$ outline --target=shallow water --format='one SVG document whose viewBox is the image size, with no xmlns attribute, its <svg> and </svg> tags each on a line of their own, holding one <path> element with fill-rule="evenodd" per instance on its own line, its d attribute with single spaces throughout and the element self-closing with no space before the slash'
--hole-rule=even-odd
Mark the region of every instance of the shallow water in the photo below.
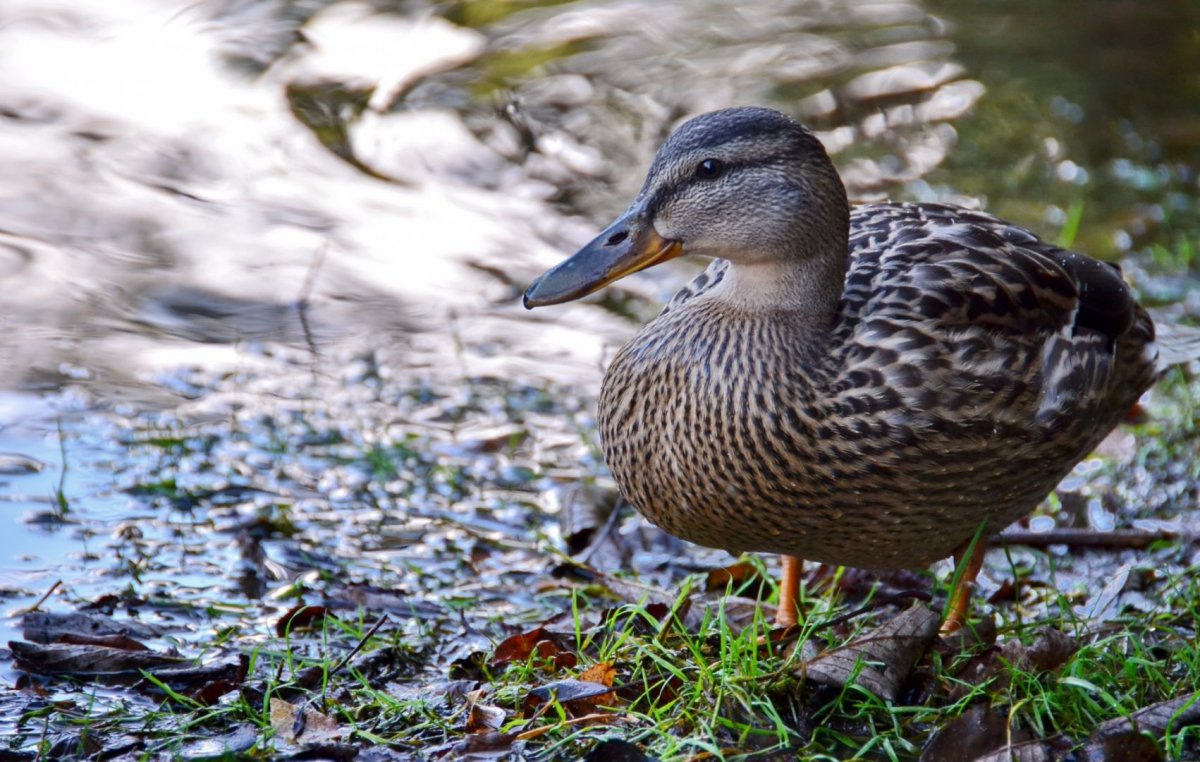
<svg viewBox="0 0 1200 762">
<path fill-rule="evenodd" d="M 296 548 L 326 552 L 332 565 L 441 593 L 398 568 L 410 562 L 455 581 L 438 550 L 466 535 L 527 549 L 559 539 L 547 522 L 547 486 L 597 472 L 586 412 L 605 358 L 680 281 L 679 270 L 648 273 L 586 303 L 527 314 L 517 302 L 524 283 L 586 239 L 633 195 L 656 143 L 684 115 L 740 102 L 774 105 L 803 117 L 822 135 L 856 198 L 944 199 L 983 205 L 1053 238 L 1062 235 L 1096 255 L 1121 259 L 1141 292 L 1175 316 L 1200 316 L 1195 247 L 1200 244 L 1200 54 L 1193 3 L 999 2 L 711 2 L 669 5 L 646 2 L 277 3 L 15 0 L 0 10 L 0 381 L 0 451 L 20 456 L 0 479 L 0 588 L 11 610 L 31 602 L 61 577 L 67 601 L 82 602 L 127 586 L 145 598 L 256 604 L 318 562 L 293 563 Z M 484 486 L 467 502 L 437 473 L 382 479 L 383 509 L 363 512 L 379 478 L 338 470 L 337 448 L 310 452 L 305 435 L 345 434 L 350 451 L 378 442 L 382 468 L 411 433 L 434 457 L 429 468 L 454 466 Z M 507 425 L 501 397 L 533 394 L 551 383 L 580 394 L 577 422 L 537 413 L 514 457 L 464 458 L 461 442 L 490 441 L 483 429 Z M 401 397 L 432 388 L 451 399 L 489 378 L 507 383 L 484 407 L 420 404 L 399 413 L 404 435 L 392 431 L 386 404 L 364 413 L 355 394 L 381 372 Z M 1194 506 L 1195 484 L 1185 472 L 1155 502 L 1163 517 Z M 246 548 L 234 527 L 258 519 L 273 526 L 263 547 Z M 492 555 L 495 576 L 527 557 L 512 549 Z M 277 522 L 299 524 L 301 539 L 284 538 Z"/>
</svg>

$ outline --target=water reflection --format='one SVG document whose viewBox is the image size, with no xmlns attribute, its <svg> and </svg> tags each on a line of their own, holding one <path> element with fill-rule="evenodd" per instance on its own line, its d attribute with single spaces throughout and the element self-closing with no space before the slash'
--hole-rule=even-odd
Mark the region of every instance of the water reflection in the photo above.
<svg viewBox="0 0 1200 762">
<path fill-rule="evenodd" d="M 380 333 L 400 337 L 455 321 L 468 357 L 511 353 L 519 367 L 530 343 L 578 363 L 577 379 L 593 379 L 600 358 L 594 336 L 617 338 L 629 329 L 586 311 L 570 311 L 536 342 L 511 340 L 532 321 L 517 310 L 512 299 L 528 277 L 588 236 L 588 220 L 603 219 L 632 191 L 653 148 L 678 117 L 738 100 L 788 105 L 814 123 L 842 162 L 851 191 L 861 197 L 883 195 L 925 175 L 945 160 L 957 136 L 947 122 L 960 118 L 985 91 L 957 62 L 942 23 L 915 4 L 708 3 L 701 8 L 563 3 L 545 7 L 464 3 L 393 14 L 359 2 L 333 2 L 302 10 L 270 2 L 185 4 L 148 13 L 134 0 L 87 11 L 44 0 L 27 0 L 6 10 L 0 59 L 0 136 L 8 185 L 0 202 L 6 296 L 5 386 L 62 383 L 65 360 L 116 386 L 140 385 L 139 372 L 215 357 L 196 343 L 232 345 L 270 340 L 326 346 Z"/>
<path fill-rule="evenodd" d="M 1025 0 L 980 4 L 933 0 L 929 7 L 954 19 L 958 59 L 991 88 L 974 115 L 960 125 L 961 140 L 957 151 L 930 182 L 986 199 L 990 208 L 1055 234 L 1071 205 L 1082 205 L 1086 224 L 1079 229 L 1078 246 L 1099 256 L 1116 257 L 1157 243 L 1177 246 L 1182 238 L 1195 243 L 1200 225 L 1200 184 L 1200 43 L 1193 32 L 1200 23 L 1200 6 L 1187 0 L 1156 3 L 1071 1 L 1051 5 Z"/>
</svg>

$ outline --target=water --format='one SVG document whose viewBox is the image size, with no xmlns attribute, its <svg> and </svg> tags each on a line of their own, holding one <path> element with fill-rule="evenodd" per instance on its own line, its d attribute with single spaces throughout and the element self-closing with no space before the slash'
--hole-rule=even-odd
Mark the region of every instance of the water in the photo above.
<svg viewBox="0 0 1200 762">
<path fill-rule="evenodd" d="M 531 559 L 554 532 L 541 513 L 548 485 L 598 473 L 586 413 L 606 357 L 680 280 L 678 270 L 646 273 L 589 302 L 531 315 L 517 305 L 525 282 L 583 242 L 633 195 L 655 147 L 681 116 L 736 103 L 772 104 L 805 118 L 827 142 L 854 198 L 949 199 L 982 206 L 1107 258 L 1120 258 L 1143 293 L 1175 315 L 1200 315 L 1194 248 L 1200 244 L 1200 52 L 1192 3 L 882 2 L 524 3 L 184 2 L 10 0 L 0 12 L 0 381 L 4 393 L 0 449 L 43 463 L 42 471 L 0 476 L 0 592 L 14 611 L 63 578 L 65 601 L 77 604 L 126 588 L 144 599 L 254 604 L 313 566 L 293 554 L 320 549 L 334 567 L 415 587 L 428 596 L 452 595 L 402 569 L 407 562 L 440 570 L 453 594 L 473 595 L 445 548 L 483 534 L 499 548 L 488 563 L 494 582 Z M 534 396 L 550 382 L 582 394 L 571 420 L 517 405 L 532 422 L 512 452 L 469 458 L 459 446 L 510 420 L 505 395 Z M 451 454 L 416 463 L 412 479 L 342 462 L 378 443 L 376 466 L 387 470 L 408 435 Z M 366 414 L 356 389 L 381 377 L 393 392 Z M 391 406 L 424 390 L 439 390 L 398 423 Z M 511 384 L 480 405 L 473 390 L 482 378 Z M 1195 486 L 1165 493 L 1162 511 L 1183 509 Z M 262 521 L 267 539 L 246 544 L 237 528 Z M 476 400 L 441 406 L 434 397 L 461 394 Z M 478 489 L 462 500 L 456 473 Z M 268 622 L 276 605 L 253 613 Z"/>
</svg>

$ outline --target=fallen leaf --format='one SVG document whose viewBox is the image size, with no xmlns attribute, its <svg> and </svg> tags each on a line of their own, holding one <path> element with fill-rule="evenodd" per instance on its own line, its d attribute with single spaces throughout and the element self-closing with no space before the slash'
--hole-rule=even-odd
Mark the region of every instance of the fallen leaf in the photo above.
<svg viewBox="0 0 1200 762">
<path fill-rule="evenodd" d="M 1130 730 L 1125 732 L 1112 734 L 1089 742 L 1077 755 L 1078 762 L 1161 762 L 1164 758 L 1163 754 L 1155 740 L 1144 734 Z"/>
<path fill-rule="evenodd" d="M 674 674 L 666 673 L 646 677 L 638 681 L 628 682 L 615 689 L 618 697 L 634 711 L 647 713 L 658 707 L 668 705 L 675 701 L 685 685 L 683 679 Z"/>
<path fill-rule="evenodd" d="M 345 735 L 346 731 L 339 727 L 336 720 L 308 707 L 299 707 L 273 696 L 270 700 L 270 724 L 276 735 L 288 741 L 306 743 L 319 743 L 335 740 Z"/>
<path fill-rule="evenodd" d="M 1200 723 L 1200 692 L 1194 692 L 1176 698 L 1154 704 L 1136 711 L 1127 717 L 1115 718 L 1104 722 L 1092 733 L 1091 740 L 1098 740 L 1114 735 L 1123 734 L 1131 731 L 1160 736 L 1171 727 L 1179 727 Z"/>
<path fill-rule="evenodd" d="M 459 440 L 457 447 L 470 451 L 482 453 L 494 453 L 508 450 L 524 441 L 529 435 L 528 431 L 518 426 L 511 424 L 481 428 L 475 427 L 465 427 L 457 432 Z"/>
<path fill-rule="evenodd" d="M 940 652 L 949 657 L 965 652 L 994 645 L 997 637 L 997 626 L 994 616 L 987 616 L 979 620 L 974 621 L 945 636 L 940 637 L 935 646 Z"/>
<path fill-rule="evenodd" d="M 732 633 L 738 634 L 761 619 L 765 612 L 763 604 L 755 599 L 736 596 L 717 596 L 710 593 L 702 596 L 696 596 L 689 600 L 698 604 L 689 607 L 684 618 L 684 626 L 694 630 L 700 628 L 706 619 L 719 616 Z"/>
<path fill-rule="evenodd" d="M 616 670 L 612 663 L 607 662 L 599 662 L 586 670 L 579 676 L 579 680 L 589 682 L 597 683 L 611 687 L 615 677 Z"/>
<path fill-rule="evenodd" d="M 937 634 L 940 617 L 927 606 L 916 604 L 848 645 L 828 651 L 805 663 L 800 670 L 802 674 L 820 684 L 843 687 L 852 680 L 875 695 L 886 700 L 894 700 L 901 684 L 925 649 L 932 643 Z"/>
<path fill-rule="evenodd" d="M 510 636 L 497 646 L 492 656 L 492 666 L 497 668 L 513 662 L 525 662 L 535 654 L 541 658 L 551 660 L 556 668 L 571 668 L 578 662 L 575 655 L 563 647 L 559 636 L 548 631 L 543 627 L 538 627 L 531 631 Z"/>
<path fill-rule="evenodd" d="M 509 733 L 488 732 L 471 734 L 464 739 L 444 747 L 439 747 L 429 750 L 431 758 L 439 758 L 438 752 L 444 750 L 450 752 L 447 759 L 454 759 L 476 757 L 497 757 L 511 750 L 516 739 L 516 735 Z"/>
<path fill-rule="evenodd" d="M 210 706 L 217 703 L 222 697 L 237 690 L 241 685 L 241 680 L 221 679 L 209 682 L 190 692 L 189 697 L 201 705 Z"/>
<path fill-rule="evenodd" d="M 961 762 L 965 760 L 975 760 L 991 753 L 1008 743 L 1010 738 L 1010 727 L 1007 715 L 992 710 L 986 702 L 977 702 L 968 707 L 961 715 L 940 729 L 925 747 L 919 758 L 920 762 Z"/>
<path fill-rule="evenodd" d="M 611 662 L 599 662 L 581 673 L 578 679 L 582 682 L 592 683 L 612 687 L 615 679 L 616 669 Z M 609 692 L 585 699 L 576 700 L 575 704 L 581 704 L 587 706 L 571 706 L 572 711 L 583 709 L 590 711 L 599 706 L 611 706 L 617 703 L 617 697 L 613 690 Z"/>
<path fill-rule="evenodd" d="M 677 596 L 668 590 L 638 581 L 632 578 L 601 574 L 596 574 L 595 583 L 601 585 L 620 599 L 630 604 L 643 606 L 648 609 L 658 602 L 670 609 L 670 605 L 662 602 L 675 600 Z"/>
<path fill-rule="evenodd" d="M 385 754 L 377 751 L 374 756 L 364 755 L 362 747 L 357 743 L 331 742 L 305 742 L 303 750 L 281 758 L 298 762 L 302 760 L 319 760 L 323 762 L 353 762 L 357 760 L 374 760 L 379 761 L 393 759 L 404 759 L 392 753 Z"/>
<path fill-rule="evenodd" d="M 908 569 L 892 570 L 867 570 L 850 567 L 841 567 L 819 564 L 808 576 L 808 590 L 816 592 L 835 585 L 843 599 L 849 601 L 865 601 L 868 597 L 877 598 L 881 596 L 894 597 L 911 595 L 913 591 L 922 591 L 928 589 L 928 582 L 917 573 Z"/>
<path fill-rule="evenodd" d="M 28 641 L 44 644 L 58 642 L 65 636 L 102 638 L 112 636 L 121 636 L 141 640 L 158 638 L 169 632 L 169 627 L 130 620 L 119 620 L 100 614 L 37 612 L 26 613 L 22 619 L 23 636 Z"/>
<path fill-rule="evenodd" d="M 95 758 L 99 756 L 103 750 L 101 736 L 94 732 L 77 731 L 56 733 L 48 737 L 44 751 L 32 759 L 48 758 L 53 759 L 80 759 Z"/>
<path fill-rule="evenodd" d="M 386 686 L 386 693 L 402 702 L 411 702 L 423 699 L 427 700 L 442 697 L 454 702 L 465 702 L 474 689 L 478 682 L 473 680 L 446 680 L 429 683 L 419 682 L 389 682 Z"/>
<path fill-rule="evenodd" d="M 189 760 L 222 759 L 232 757 L 237 758 L 239 752 L 247 752 L 256 745 L 260 734 L 258 728 L 252 725 L 244 725 L 233 729 L 223 734 L 200 739 L 183 744 L 178 751 L 180 758 Z"/>
<path fill-rule="evenodd" d="M 0 475 L 9 476 L 39 473 L 46 465 L 33 457 L 17 453 L 0 453 Z"/>
<path fill-rule="evenodd" d="M 400 618 L 428 619 L 445 617 L 447 612 L 443 605 L 414 596 L 402 590 L 385 588 L 361 583 L 354 583 L 341 588 L 332 588 L 326 591 L 324 599 L 329 609 L 346 609 L 355 610 L 360 607 L 373 612 L 386 612 Z"/>
<path fill-rule="evenodd" d="M 526 697 L 523 707 L 524 716 L 528 717 L 533 715 L 541 704 L 552 701 L 558 703 L 573 717 L 590 713 L 597 705 L 602 704 L 602 697 L 616 698 L 610 686 L 599 683 L 580 680 L 567 679 L 553 682 L 530 690 Z"/>
<path fill-rule="evenodd" d="M 65 645 L 41 645 L 20 641 L 9 641 L 9 647 L 13 654 L 18 669 L 44 675 L 72 675 L 77 676 L 94 675 L 136 674 L 140 671 L 178 664 L 186 660 L 177 656 L 171 656 L 149 651 L 132 651 L 101 646 Z"/>
<path fill-rule="evenodd" d="M 553 700 L 563 704 L 591 699 L 611 692 L 610 686 L 599 683 L 572 679 L 565 679 L 556 681 L 531 689 L 528 694 L 542 701 L 548 701 Z"/>
<path fill-rule="evenodd" d="M 505 711 L 498 707 L 481 703 L 481 700 L 485 694 L 483 688 L 467 693 L 467 717 L 465 729 L 469 733 L 475 733 L 497 731 L 502 726 L 506 716 Z"/>
<path fill-rule="evenodd" d="M 588 549 L 594 540 L 619 542 L 619 538 L 612 537 L 612 532 L 607 530 L 607 524 L 617 517 L 618 497 L 613 490 L 590 484 L 573 482 L 569 485 L 553 488 L 550 494 L 558 503 L 560 508 L 558 513 L 568 554 L 577 555 Z M 596 549 L 592 548 L 588 558 L 595 554 Z M 597 532 L 603 529 L 604 533 L 598 536 Z"/>
<path fill-rule="evenodd" d="M 990 594 L 987 598 L 987 603 L 996 604 L 1003 602 L 1015 602 L 1016 598 L 1017 587 L 1014 579 L 1010 576 L 1005 576 L 995 591 Z"/>
<path fill-rule="evenodd" d="M 1047 745 L 1040 741 L 1032 740 L 1016 744 L 1008 744 L 988 754 L 975 758 L 973 762 L 1050 762 L 1052 757 Z"/>
<path fill-rule="evenodd" d="M 166 694 L 158 684 L 160 682 L 177 693 L 185 695 L 205 704 L 211 704 L 224 695 L 238 688 L 244 682 L 249 666 L 249 655 L 240 654 L 237 661 L 220 664 L 212 664 L 199 667 L 173 668 L 157 670 L 153 674 L 157 682 L 144 679 L 134 687 L 150 695 L 166 698 Z"/>
<path fill-rule="evenodd" d="M 1001 649 L 1010 662 L 1022 670 L 1048 672 L 1057 669 L 1067 662 L 1078 650 L 1078 645 L 1072 637 L 1057 629 L 1046 627 L 1039 630 L 1034 641 L 1029 647 L 1025 648 L 1017 640 L 1007 641 Z M 1007 648 L 1008 643 L 1016 644 L 1010 652 Z"/>
<path fill-rule="evenodd" d="M 615 632 L 630 632 L 643 635 L 653 635 L 662 629 L 672 611 L 671 606 L 662 602 L 651 602 L 644 605 L 633 604 L 620 606 L 607 609 L 601 613 L 598 628 Z M 691 599 L 685 601 L 677 615 L 683 617 L 690 607 Z"/>
<path fill-rule="evenodd" d="M 449 664 L 448 677 L 453 680 L 481 681 L 485 679 L 484 668 L 488 662 L 486 653 L 479 651 L 475 651 L 453 661 Z"/>
<path fill-rule="evenodd" d="M 333 617 L 332 613 L 325 606 L 309 605 L 298 605 L 289 610 L 278 619 L 275 626 L 276 632 L 279 637 L 284 637 L 290 633 L 305 629 L 311 629 L 324 621 L 326 617 Z"/>
<path fill-rule="evenodd" d="M 1098 594 L 1090 598 L 1086 606 L 1076 606 L 1076 613 L 1080 620 L 1094 626 L 1110 620 L 1119 615 L 1121 607 L 1120 602 L 1121 594 L 1126 587 L 1134 564 L 1130 562 L 1119 567 L 1116 571 L 1112 573 L 1108 581 Z"/>
<path fill-rule="evenodd" d="M 745 562 L 739 562 L 728 566 L 710 570 L 706 576 L 705 590 L 709 592 L 724 592 L 730 589 L 735 594 L 756 598 L 764 598 L 770 589 L 768 581 L 760 572 L 759 568 L 752 564 Z"/>
<path fill-rule="evenodd" d="M 1068 635 L 1056 629 L 1045 627 L 1039 631 L 1033 643 L 1026 648 L 1018 639 L 1010 639 L 995 647 L 990 648 L 967 661 L 955 675 L 956 681 L 949 694 L 952 701 L 966 694 L 974 687 L 995 678 L 997 691 L 1005 689 L 1011 681 L 1012 667 L 1022 671 L 1043 672 L 1053 671 L 1063 665 L 1078 649 L 1078 644 Z"/>
<path fill-rule="evenodd" d="M 94 645 L 125 650 L 150 651 L 149 647 L 144 644 L 125 635 L 116 635 L 94 636 L 68 633 L 62 636 L 58 642 L 63 644 L 74 645 Z"/>
</svg>

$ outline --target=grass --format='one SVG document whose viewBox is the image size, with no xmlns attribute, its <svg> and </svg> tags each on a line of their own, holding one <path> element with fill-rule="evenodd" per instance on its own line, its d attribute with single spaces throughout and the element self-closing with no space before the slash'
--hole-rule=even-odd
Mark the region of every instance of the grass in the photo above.
<svg viewBox="0 0 1200 762">
<path fill-rule="evenodd" d="M 1152 703 L 1185 694 L 1200 683 L 1200 660 L 1195 643 L 1200 569 L 1191 567 L 1165 581 L 1162 607 L 1142 616 L 1123 618 L 1101 632 L 1090 632 L 1067 615 L 1000 632 L 1028 644 L 1042 626 L 1074 632 L 1081 646 L 1062 666 L 1047 671 L 1005 662 L 981 685 L 967 686 L 952 675 L 980 655 L 970 651 L 929 658 L 924 688 L 910 692 L 910 698 L 890 704 L 854 687 L 832 690 L 808 684 L 797 676 L 801 660 L 794 651 L 768 646 L 771 627 L 760 613 L 738 632 L 718 605 L 690 627 L 677 615 L 685 599 L 676 599 L 668 614 L 643 604 L 626 604 L 601 613 L 580 595 L 571 595 L 571 615 L 566 628 L 577 662 L 567 670 L 539 653 L 482 674 L 481 699 L 507 713 L 499 732 L 522 737 L 526 753 L 565 757 L 583 755 L 599 738 L 618 736 L 636 742 L 661 759 L 748 758 L 785 752 L 807 759 L 909 759 L 936 729 L 946 726 L 974 701 L 984 701 L 1007 716 L 1012 727 L 1026 729 L 1038 737 L 1086 738 L 1100 722 L 1125 716 Z M 325 711 L 358 741 L 435 750 L 465 736 L 464 701 L 451 693 L 400 697 L 380 685 L 378 672 L 353 666 L 340 672 L 333 667 L 341 658 L 330 653 L 356 643 L 364 636 L 365 622 L 330 622 L 321 632 L 276 639 L 254 652 L 254 672 L 268 676 L 255 691 L 257 703 L 243 697 L 220 708 L 204 708 L 177 696 L 162 709 L 180 743 L 197 728 L 249 721 L 262 732 L 262 744 L 269 749 L 280 728 L 270 720 L 269 698 L 296 686 L 288 677 L 311 667 L 322 671 L 321 687 L 299 691 L 309 706 Z M 617 673 L 614 701 L 581 709 L 560 702 L 541 712 L 527 709 L 529 692 L 597 665 L 612 665 Z M 1195 727 L 1170 728 L 1158 741 L 1177 754 L 1196 745 Z M 364 656 L 406 647 L 403 636 L 383 629 L 363 649 Z M 324 655 L 300 655 L 314 638 Z M 192 715 L 180 722 L 177 711 Z"/>
<path fill-rule="evenodd" d="M 574 593 L 565 629 L 577 663 L 567 669 L 539 653 L 495 669 L 485 669 L 477 683 L 484 702 L 503 710 L 508 719 L 497 729 L 531 754 L 559 758 L 581 756 L 601 738 L 624 737 L 663 759 L 754 758 L 785 752 L 803 759 L 910 759 L 935 730 L 946 726 L 977 700 L 1004 714 L 1011 726 L 1044 737 L 1086 738 L 1102 721 L 1123 717 L 1147 705 L 1192 691 L 1200 681 L 1200 660 L 1195 643 L 1200 570 L 1192 566 L 1164 582 L 1162 607 L 1141 616 L 1124 618 L 1096 633 L 1066 615 L 1000 631 L 1028 645 L 1042 626 L 1073 632 L 1082 645 L 1063 665 L 1047 671 L 1005 662 L 983 683 L 969 686 L 952 675 L 980 655 L 971 651 L 929 657 L 923 687 L 910 691 L 908 699 L 889 704 L 855 687 L 833 690 L 808 684 L 798 676 L 801 660 L 796 651 L 769 645 L 771 626 L 760 612 L 741 631 L 732 627 L 720 602 L 690 627 L 678 616 L 687 599 L 678 597 L 669 608 L 630 603 L 600 612 L 584 597 Z M 166 688 L 170 700 L 144 720 L 147 727 L 164 726 L 171 741 L 158 751 L 181 751 L 208 729 L 250 723 L 260 735 L 260 749 L 277 749 L 282 726 L 272 718 L 271 697 L 283 696 L 328 715 L 348 741 L 435 750 L 464 739 L 467 720 L 463 698 L 450 692 L 402 696 L 381 683 L 378 666 L 363 666 L 381 653 L 405 652 L 419 665 L 426 656 L 397 630 L 381 629 L 364 644 L 360 663 L 338 670 L 345 650 L 364 641 L 367 622 L 327 620 L 320 630 L 273 638 L 253 652 L 251 672 L 262 676 L 236 699 L 218 707 L 204 707 Z M 598 665 L 612 665 L 617 676 L 613 701 L 584 708 L 552 702 L 547 710 L 528 710 L 530 692 Z M 1196 746 L 1195 726 L 1170 729 L 1157 741 L 1177 755 Z M 317 686 L 299 687 L 295 677 L 312 668 L 322 674 Z M 96 733 L 105 730 L 103 717 L 91 721 Z M 816 634 L 815 617 L 806 632 Z"/>
</svg>

